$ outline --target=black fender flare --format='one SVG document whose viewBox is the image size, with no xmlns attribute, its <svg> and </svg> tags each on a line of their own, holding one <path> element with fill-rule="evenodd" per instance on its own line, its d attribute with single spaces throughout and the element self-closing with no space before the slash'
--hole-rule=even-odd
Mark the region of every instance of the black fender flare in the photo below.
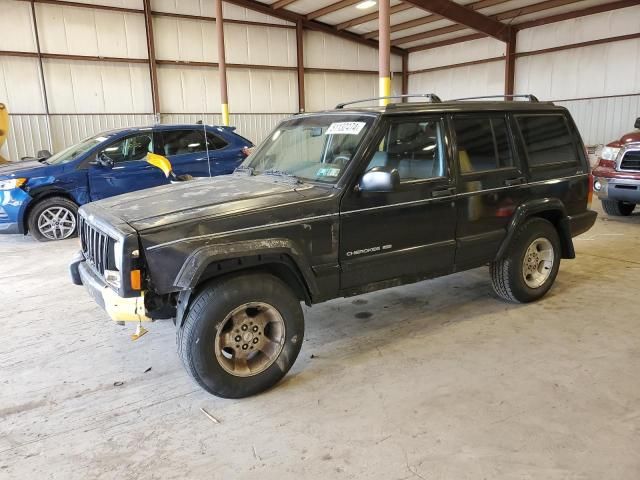
<svg viewBox="0 0 640 480">
<path fill-rule="evenodd" d="M 504 258 L 507 250 L 512 241 L 515 234 L 519 227 L 531 217 L 539 217 L 547 219 L 553 223 L 557 230 L 559 235 L 562 247 L 562 258 L 572 259 L 575 258 L 575 251 L 572 238 L 570 219 L 567 213 L 565 205 L 558 198 L 544 198 L 534 200 L 520 204 L 515 210 L 511 220 L 507 229 L 507 233 L 496 255 L 496 261 Z"/>
<path fill-rule="evenodd" d="M 177 301 L 176 318 L 176 326 L 181 327 L 188 312 L 192 296 L 197 287 L 201 282 L 204 276 L 206 280 L 230 273 L 259 268 L 270 265 L 278 264 L 284 266 L 295 278 L 301 288 L 305 303 L 311 305 L 313 297 L 317 295 L 319 290 L 313 272 L 307 260 L 295 243 L 289 239 L 280 238 L 260 239 L 202 246 L 191 253 L 184 263 L 177 275 L 173 285 L 180 290 Z M 222 262 L 232 263 L 231 268 L 220 268 L 216 274 L 211 275 L 211 268 L 217 265 L 222 265 Z M 209 275 L 205 274 L 209 269 Z"/>
</svg>

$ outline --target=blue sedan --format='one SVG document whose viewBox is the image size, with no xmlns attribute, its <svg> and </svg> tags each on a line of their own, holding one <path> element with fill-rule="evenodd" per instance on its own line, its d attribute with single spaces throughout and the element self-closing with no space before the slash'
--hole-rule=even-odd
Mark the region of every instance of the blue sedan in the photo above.
<svg viewBox="0 0 640 480">
<path fill-rule="evenodd" d="M 87 139 L 48 158 L 0 166 L 0 233 L 29 233 L 40 241 L 59 240 L 75 236 L 77 227 L 76 220 L 78 207 L 88 202 L 169 183 L 163 172 L 146 162 L 146 155 L 150 152 L 168 157 L 176 174 L 200 177 L 230 174 L 243 161 L 253 144 L 233 131 L 232 127 L 198 125 L 162 125 L 146 128 L 129 128 L 109 131 Z"/>
</svg>

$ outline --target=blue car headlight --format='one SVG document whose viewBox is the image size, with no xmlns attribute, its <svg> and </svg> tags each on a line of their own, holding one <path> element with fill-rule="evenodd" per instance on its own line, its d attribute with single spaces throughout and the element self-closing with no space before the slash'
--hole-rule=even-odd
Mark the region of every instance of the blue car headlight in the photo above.
<svg viewBox="0 0 640 480">
<path fill-rule="evenodd" d="M 27 178 L 13 178 L 15 179 L 0 180 L 0 191 L 4 191 L 11 190 L 18 188 L 25 184 L 27 182 Z"/>
</svg>

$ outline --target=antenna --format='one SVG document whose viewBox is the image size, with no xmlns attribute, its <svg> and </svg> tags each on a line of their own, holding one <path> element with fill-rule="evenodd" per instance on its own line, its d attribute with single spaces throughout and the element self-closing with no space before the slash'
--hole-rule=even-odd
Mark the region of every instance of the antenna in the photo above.
<svg viewBox="0 0 640 480">
<path fill-rule="evenodd" d="M 208 140 L 207 136 L 205 112 L 207 101 L 206 90 L 206 86 L 205 79 L 203 74 L 201 78 L 202 80 L 203 91 L 203 95 L 200 97 L 204 99 L 202 106 L 203 109 L 201 122 L 203 130 L 203 136 L 205 144 L 205 148 L 207 160 L 209 178 L 213 177 L 212 176 L 211 169 L 211 160 L 209 155 L 209 151 Z"/>
</svg>

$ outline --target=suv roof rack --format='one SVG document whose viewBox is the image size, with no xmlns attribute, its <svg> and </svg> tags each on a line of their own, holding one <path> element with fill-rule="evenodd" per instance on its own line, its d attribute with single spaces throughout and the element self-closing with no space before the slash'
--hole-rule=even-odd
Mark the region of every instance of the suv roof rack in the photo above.
<svg viewBox="0 0 640 480">
<path fill-rule="evenodd" d="M 429 99 L 433 103 L 441 103 L 441 99 L 436 95 L 432 93 L 428 93 L 424 94 L 407 94 L 391 96 L 387 96 L 375 97 L 352 101 L 348 102 L 340 103 L 334 108 L 341 109 L 346 106 L 349 105 L 377 100 L 390 99 L 418 98 L 425 98 Z"/>
<path fill-rule="evenodd" d="M 506 99 L 525 98 L 530 102 L 538 103 L 539 101 L 535 95 L 531 94 L 513 94 L 509 95 L 495 95 L 481 96 L 460 98 L 452 99 L 451 101 L 479 100 L 483 99 L 500 98 Z"/>
</svg>

